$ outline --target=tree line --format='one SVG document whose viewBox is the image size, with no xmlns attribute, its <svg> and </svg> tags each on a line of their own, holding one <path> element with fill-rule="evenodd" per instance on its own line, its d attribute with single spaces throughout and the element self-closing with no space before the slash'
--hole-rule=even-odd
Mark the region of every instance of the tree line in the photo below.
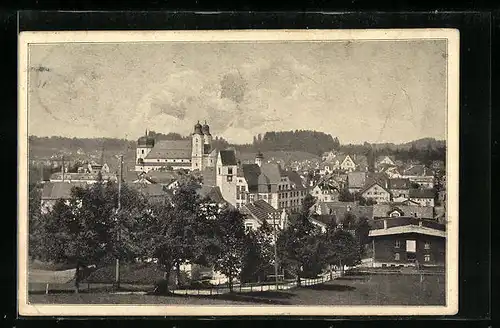
<svg viewBox="0 0 500 328">
<path fill-rule="evenodd" d="M 79 271 L 89 265 L 104 266 L 112 263 L 118 258 L 124 263 L 133 263 L 155 259 L 164 274 L 164 280 L 158 282 L 155 290 L 159 293 L 169 293 L 169 277 L 174 273 L 179 283 L 181 273 L 180 266 L 185 263 L 210 267 L 226 276 L 231 291 L 235 279 L 245 282 L 256 282 L 266 280 L 273 272 L 275 263 L 274 248 L 275 242 L 279 269 L 285 276 L 297 278 L 299 286 L 301 277 L 311 277 L 334 267 L 352 266 L 360 262 L 367 239 L 369 227 L 366 219 L 346 216 L 340 227 L 334 219 L 328 224 L 325 232 L 311 223 L 311 213 L 309 209 L 315 201 L 312 196 L 307 197 L 300 213 L 291 217 L 286 229 L 276 231 L 266 221 L 256 230 L 245 228 L 243 213 L 230 206 L 219 206 L 206 198 L 201 198 L 196 191 L 197 185 L 193 180 L 186 180 L 169 199 L 155 200 L 148 198 L 134 188 L 124 184 L 121 190 L 121 208 L 117 210 L 118 192 L 117 183 L 98 183 L 85 187 L 73 187 L 70 199 L 57 201 L 51 209 L 42 214 L 40 206 L 41 188 L 36 184 L 30 185 L 29 214 L 29 254 L 31 259 L 72 265 L 76 268 L 75 291 L 79 290 L 81 280 Z"/>
</svg>

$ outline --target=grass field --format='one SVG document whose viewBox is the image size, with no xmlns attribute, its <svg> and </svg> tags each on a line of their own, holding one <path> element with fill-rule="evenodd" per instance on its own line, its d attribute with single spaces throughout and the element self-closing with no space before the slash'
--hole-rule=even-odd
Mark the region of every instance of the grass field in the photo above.
<svg viewBox="0 0 500 328">
<path fill-rule="evenodd" d="M 381 274 L 371 275 L 358 274 L 343 277 L 323 284 L 284 291 L 276 291 L 241 293 L 207 296 L 164 296 L 142 295 L 119 295 L 100 292 L 73 294 L 66 293 L 49 295 L 37 294 L 29 295 L 30 303 L 84 304 L 181 304 L 190 305 L 213 304 L 227 304 L 236 305 L 240 304 L 279 305 L 428 305 L 445 305 L 445 275 L 426 275 L 420 282 L 420 275 L 385 275 Z"/>
</svg>

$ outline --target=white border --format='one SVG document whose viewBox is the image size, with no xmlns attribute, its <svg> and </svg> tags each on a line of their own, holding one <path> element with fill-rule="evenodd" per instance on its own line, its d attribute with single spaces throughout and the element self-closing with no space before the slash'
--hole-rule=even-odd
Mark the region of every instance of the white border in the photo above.
<svg viewBox="0 0 500 328">
<path fill-rule="evenodd" d="M 251 30 L 229 31 L 106 31 L 22 32 L 19 36 L 19 57 L 18 68 L 19 76 L 18 95 L 19 99 L 18 142 L 18 307 L 19 315 L 32 316 L 238 316 L 261 315 L 316 316 L 344 316 L 351 315 L 376 316 L 399 315 L 455 315 L 458 311 L 458 192 L 459 170 L 459 31 L 452 29 L 374 29 L 370 30 Z M 244 41 L 255 42 L 278 41 L 299 41 L 384 40 L 402 40 L 404 39 L 447 39 L 448 48 L 447 83 L 448 96 L 447 101 L 447 209 L 448 220 L 447 233 L 446 275 L 447 289 L 446 295 L 447 305 L 443 306 L 258 306 L 208 306 L 130 305 L 32 305 L 27 303 L 27 291 L 28 235 L 27 222 L 28 205 L 27 174 L 28 170 L 27 99 L 28 45 L 33 43 L 42 44 L 72 42 L 87 43 L 157 42 L 180 41 L 185 42 Z"/>
</svg>

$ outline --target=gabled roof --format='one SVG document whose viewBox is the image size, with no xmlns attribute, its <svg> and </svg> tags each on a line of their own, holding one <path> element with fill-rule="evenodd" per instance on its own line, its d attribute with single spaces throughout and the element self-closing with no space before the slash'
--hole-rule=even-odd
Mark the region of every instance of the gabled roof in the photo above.
<svg viewBox="0 0 500 328">
<path fill-rule="evenodd" d="M 248 185 L 249 192 L 257 192 L 259 176 L 261 172 L 260 167 L 256 164 L 242 164 L 242 167 L 243 175 Z"/>
<path fill-rule="evenodd" d="M 405 226 L 400 226 L 392 227 L 385 229 L 378 229 L 370 230 L 369 236 L 372 237 L 401 234 L 415 233 L 420 234 L 446 238 L 446 231 L 435 229 L 428 227 L 421 226 L 415 225 L 407 225 Z"/>
<path fill-rule="evenodd" d="M 351 213 L 357 217 L 365 217 L 369 219 L 373 217 L 373 206 L 363 206 L 359 205 L 355 202 L 318 202 L 313 206 L 319 206 L 322 215 L 335 215 L 338 221 L 339 220 L 343 219 L 346 213 Z"/>
<path fill-rule="evenodd" d="M 305 189 L 302 179 L 299 174 L 295 171 L 285 171 L 284 173 L 295 186 L 297 190 L 300 190 Z"/>
<path fill-rule="evenodd" d="M 222 164 L 223 165 L 237 165 L 237 162 L 234 150 L 222 150 L 219 152 Z"/>
<path fill-rule="evenodd" d="M 389 214 L 396 210 L 400 211 L 401 216 L 415 216 L 419 218 L 429 219 L 433 219 L 433 211 L 432 207 L 426 207 L 415 205 L 410 205 L 388 204 L 374 204 L 373 207 L 373 218 L 380 218 L 389 217 Z"/>
<path fill-rule="evenodd" d="M 408 176 L 424 176 L 426 171 L 425 166 L 421 164 L 417 164 L 410 167 L 405 170 L 404 169 L 403 175 Z"/>
<path fill-rule="evenodd" d="M 388 188 L 391 189 L 410 189 L 410 183 L 409 179 L 397 178 L 393 178 L 395 179 L 389 179 L 388 182 Z"/>
<path fill-rule="evenodd" d="M 160 197 L 164 196 L 165 197 L 169 196 L 169 192 L 164 189 L 162 185 L 158 184 L 142 184 L 139 183 L 135 184 L 130 184 L 129 186 L 134 189 L 144 194 L 145 196 L 150 197 Z"/>
<path fill-rule="evenodd" d="M 203 199 L 203 198 L 208 197 L 211 201 L 219 204 L 226 203 L 222 195 L 219 187 L 210 186 L 206 186 L 204 185 L 202 186 L 196 190 L 197 194 Z"/>
<path fill-rule="evenodd" d="M 390 193 L 385 187 L 385 185 L 380 182 L 376 180 L 370 179 L 367 183 L 364 188 L 361 189 L 360 194 L 362 194 L 374 186 L 377 185 L 383 189 L 387 192 Z"/>
<path fill-rule="evenodd" d="M 58 182 L 48 182 L 44 184 L 42 192 L 42 197 L 41 195 L 42 200 L 46 200 L 69 199 L 71 196 L 71 191 L 73 187 L 84 187 L 88 185 L 85 183 L 80 183 Z"/>
<path fill-rule="evenodd" d="M 160 140 L 155 145 L 145 158 L 146 159 L 162 159 L 166 158 L 171 159 L 191 159 L 192 145 L 190 140 Z"/>
<path fill-rule="evenodd" d="M 269 214 L 277 214 L 281 212 L 270 205 L 270 204 L 263 200 L 258 200 L 252 203 L 245 204 L 240 210 L 242 214 L 250 216 L 262 222 L 269 219 Z"/>
<path fill-rule="evenodd" d="M 285 176 L 284 172 L 279 164 L 267 163 L 263 163 L 261 167 L 261 173 L 267 176 L 268 179 L 270 184 L 278 184 L 283 176 Z"/>
<path fill-rule="evenodd" d="M 364 172 L 349 172 L 348 175 L 348 187 L 351 188 L 363 188 L 366 182 L 366 173 Z"/>
<path fill-rule="evenodd" d="M 434 191 L 431 189 L 410 189 L 409 196 L 411 198 L 434 198 L 435 196 Z"/>
</svg>

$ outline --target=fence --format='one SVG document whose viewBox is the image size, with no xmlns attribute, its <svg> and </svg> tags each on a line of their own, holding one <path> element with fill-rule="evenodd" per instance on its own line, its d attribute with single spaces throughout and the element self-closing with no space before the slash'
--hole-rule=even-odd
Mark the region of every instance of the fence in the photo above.
<svg viewBox="0 0 500 328">
<path fill-rule="evenodd" d="M 237 283 L 233 285 L 233 292 L 238 292 L 242 293 L 249 292 L 257 292 L 287 290 L 297 287 L 297 282 L 295 278 L 293 281 L 280 282 L 276 283 L 258 284 L 243 284 Z M 216 285 L 204 288 L 186 289 L 175 289 L 171 290 L 172 293 L 180 295 L 220 295 L 230 293 L 229 287 Z M 341 276 L 340 272 L 334 272 L 331 277 L 329 273 L 316 278 L 301 278 L 301 286 L 303 287 L 321 284 Z"/>
</svg>

